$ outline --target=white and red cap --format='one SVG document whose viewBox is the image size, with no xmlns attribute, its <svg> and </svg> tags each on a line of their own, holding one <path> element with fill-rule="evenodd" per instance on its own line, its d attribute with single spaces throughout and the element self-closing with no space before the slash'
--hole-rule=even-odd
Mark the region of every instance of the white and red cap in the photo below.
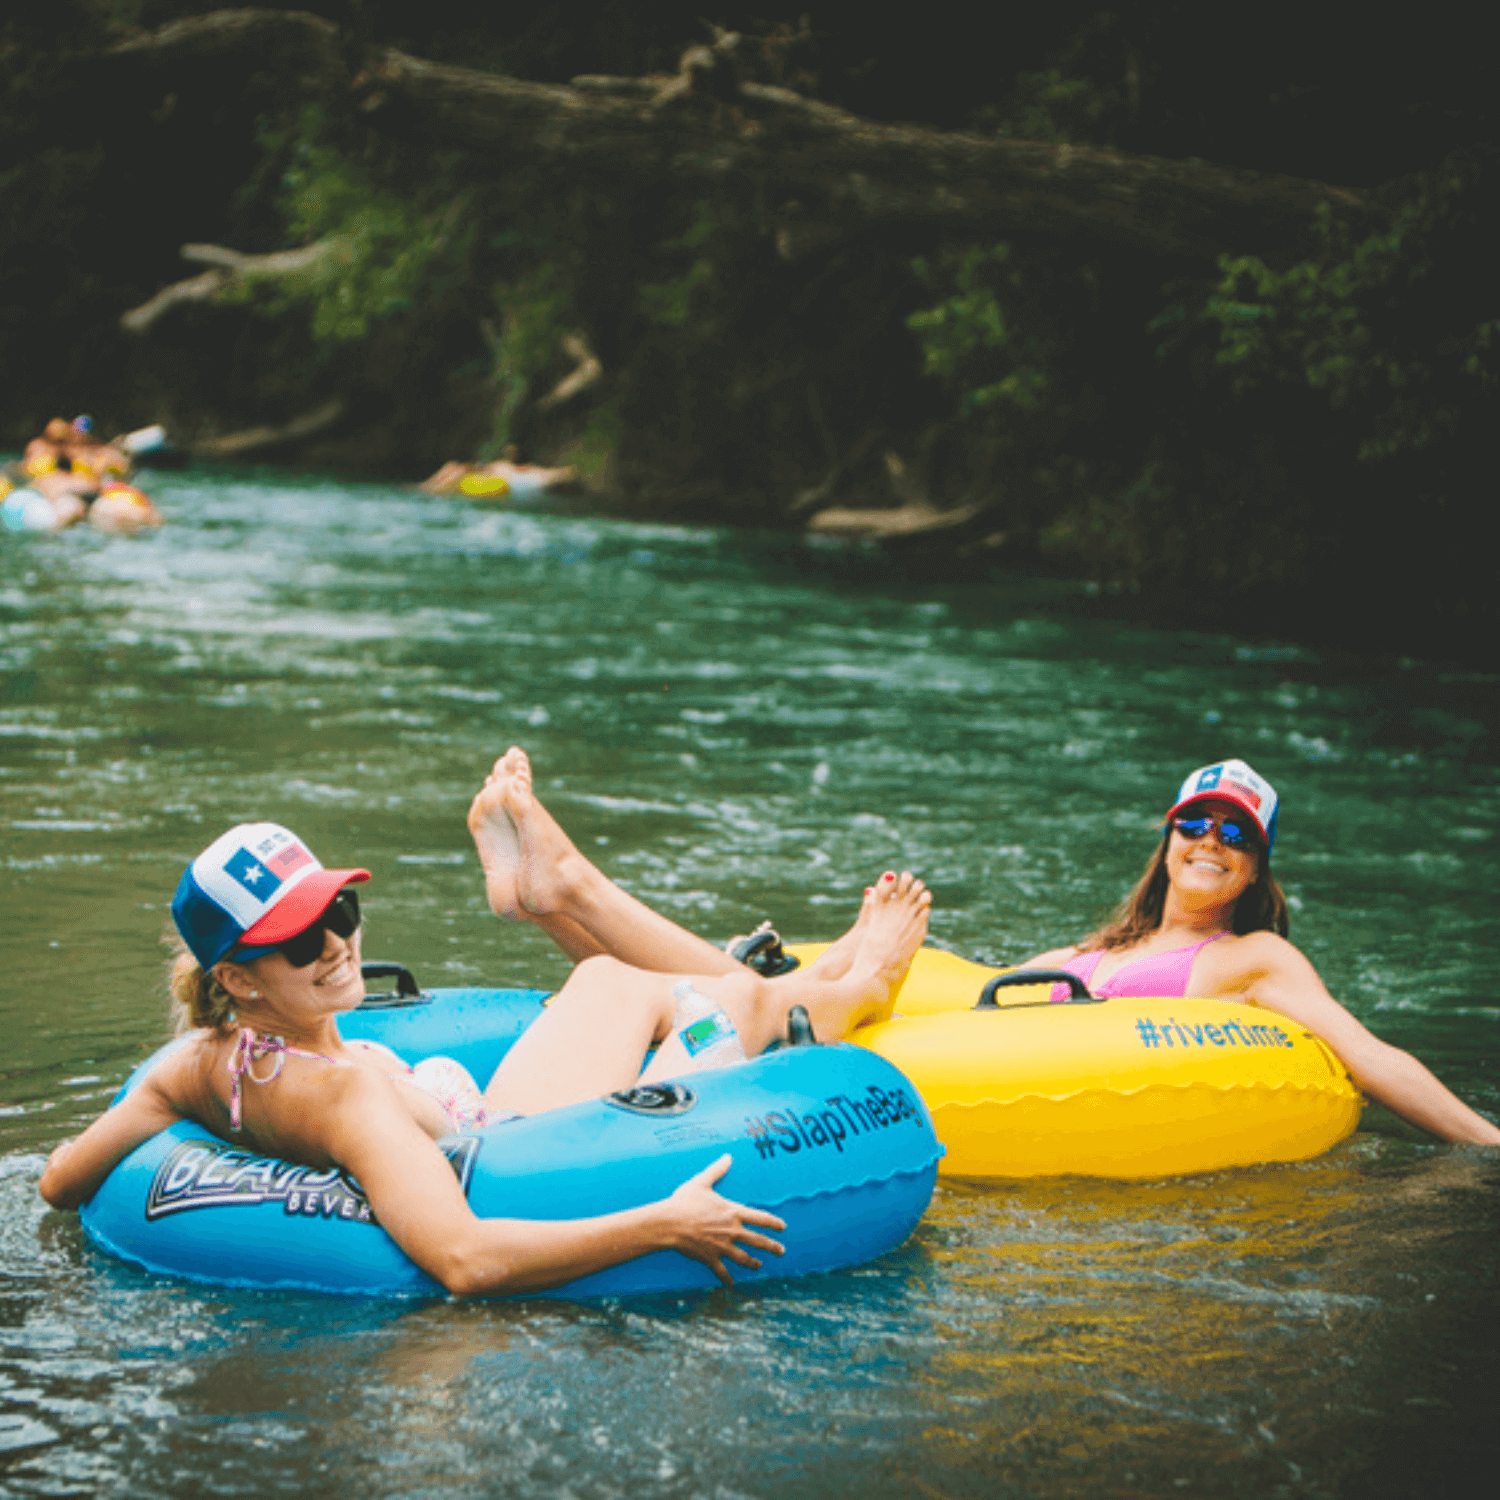
<svg viewBox="0 0 1500 1500">
<path fill-rule="evenodd" d="M 363 869 L 326 870 L 299 838 L 281 825 L 265 822 L 237 825 L 211 844 L 185 869 L 171 908 L 180 934 L 203 968 L 211 968 L 238 946 L 273 946 L 306 929 L 322 915 L 344 885 L 368 880 L 371 873 Z"/>
<path fill-rule="evenodd" d="M 1231 759 L 1200 768 L 1191 773 L 1182 783 L 1173 806 L 1166 815 L 1169 821 L 1191 803 L 1211 799 L 1228 802 L 1244 810 L 1255 823 L 1264 839 L 1268 854 L 1274 844 L 1279 798 L 1274 788 L 1243 760 Z"/>
</svg>

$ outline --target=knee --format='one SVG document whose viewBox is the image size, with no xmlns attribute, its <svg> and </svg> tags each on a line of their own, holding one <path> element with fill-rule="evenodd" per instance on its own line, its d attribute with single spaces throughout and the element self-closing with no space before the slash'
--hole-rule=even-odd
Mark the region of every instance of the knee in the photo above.
<svg viewBox="0 0 1500 1500">
<path fill-rule="evenodd" d="M 620 982 L 626 975 L 635 972 L 630 966 L 609 955 L 599 954 L 582 959 L 574 968 L 572 978 L 594 987 Z"/>
<path fill-rule="evenodd" d="M 651 973 L 607 955 L 595 955 L 582 960 L 577 964 L 567 982 L 554 998 L 550 1005 L 599 1010 L 612 1014 L 633 1013 L 645 1009 L 650 1015 L 657 1030 L 664 1030 L 671 1017 L 671 1002 L 663 976 Z"/>
<path fill-rule="evenodd" d="M 564 1005 L 571 1007 L 605 1002 L 611 997 L 619 994 L 632 970 L 620 961 L 607 955 L 597 955 L 583 959 L 577 964 L 566 982 L 549 1003 L 549 1008 Z"/>
</svg>

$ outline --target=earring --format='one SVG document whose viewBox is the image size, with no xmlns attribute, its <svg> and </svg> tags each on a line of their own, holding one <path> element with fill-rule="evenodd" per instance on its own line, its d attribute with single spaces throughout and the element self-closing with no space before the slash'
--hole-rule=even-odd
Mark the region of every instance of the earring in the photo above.
<svg viewBox="0 0 1500 1500">
<path fill-rule="evenodd" d="M 260 998 L 259 992 L 254 990 L 250 991 L 250 998 L 256 999 Z"/>
</svg>

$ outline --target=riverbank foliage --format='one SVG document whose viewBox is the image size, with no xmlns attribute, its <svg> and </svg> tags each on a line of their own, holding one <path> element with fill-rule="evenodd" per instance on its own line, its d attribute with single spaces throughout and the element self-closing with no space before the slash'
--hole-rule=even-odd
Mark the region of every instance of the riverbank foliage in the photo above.
<svg viewBox="0 0 1500 1500">
<path fill-rule="evenodd" d="M 1458 6 L 1430 10 L 1406 29 L 1376 27 L 1353 5 L 1260 7 L 1255 25 L 1183 4 L 951 5 L 881 18 L 853 5 L 727 8 L 709 19 L 743 32 L 742 64 L 754 77 L 875 119 L 1211 162 L 1339 183 L 1385 204 L 1390 220 L 1377 234 L 1353 235 L 1332 217 L 1309 229 L 1313 254 L 1277 264 L 1230 245 L 1216 263 L 1007 228 L 1003 236 L 889 221 L 861 229 L 809 226 L 805 247 L 788 255 L 755 182 L 686 190 L 587 169 L 494 169 L 484 156 L 378 130 L 350 100 L 324 96 L 285 58 L 234 73 L 213 59 L 132 94 L 69 59 L 213 7 L 176 0 L 61 0 L 6 19 L 0 32 L 0 330 L 10 377 L 0 409 L 4 440 L 17 445 L 49 415 L 86 408 L 112 430 L 164 419 L 183 437 L 288 420 L 338 395 L 345 423 L 290 457 L 414 479 L 446 458 L 501 452 L 580 463 L 601 501 L 644 514 L 798 528 L 821 510 L 918 506 L 963 517 L 901 543 L 914 566 L 1043 568 L 1090 579 L 1180 621 L 1320 634 L 1469 655 L 1495 622 L 1495 566 L 1475 540 L 1493 490 L 1480 445 L 1497 416 L 1496 298 L 1487 252 L 1496 239 L 1500 134 L 1482 39 Z M 706 38 L 699 5 L 559 2 L 489 15 L 449 0 L 310 4 L 340 27 L 343 47 L 395 46 L 417 57 L 542 81 L 674 73 L 683 45 Z M 178 245 L 206 241 L 257 254 L 326 239 L 334 248 L 304 274 L 242 285 L 233 298 L 180 308 L 141 338 L 120 331 L 119 315 L 186 274 Z M 605 373 L 578 398 L 551 406 L 543 399 L 574 366 L 568 335 L 587 343 Z"/>
</svg>

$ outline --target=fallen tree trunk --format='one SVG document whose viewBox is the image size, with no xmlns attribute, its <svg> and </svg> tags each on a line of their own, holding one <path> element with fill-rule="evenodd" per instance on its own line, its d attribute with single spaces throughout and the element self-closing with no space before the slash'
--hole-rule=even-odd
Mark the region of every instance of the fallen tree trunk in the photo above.
<svg viewBox="0 0 1500 1500">
<path fill-rule="evenodd" d="M 1305 179 L 1079 146 L 1015 140 L 865 120 L 829 105 L 741 77 L 738 36 L 722 33 L 713 46 L 689 48 L 676 75 L 637 79 L 580 77 L 570 86 L 540 84 L 414 58 L 393 49 L 377 49 L 351 69 L 333 23 L 303 12 L 237 9 L 178 21 L 94 55 L 91 65 L 161 73 L 208 63 L 291 66 L 299 74 L 315 73 L 325 88 L 349 93 L 377 127 L 439 146 L 477 151 L 494 161 L 584 165 L 637 181 L 671 179 L 700 190 L 705 182 L 753 181 L 764 189 L 778 246 L 790 258 L 862 227 L 904 220 L 939 232 L 1054 235 L 1203 261 L 1231 251 L 1285 261 L 1307 254 L 1315 215 L 1326 210 L 1360 234 L 1385 223 L 1385 210 L 1353 191 Z"/>
</svg>

